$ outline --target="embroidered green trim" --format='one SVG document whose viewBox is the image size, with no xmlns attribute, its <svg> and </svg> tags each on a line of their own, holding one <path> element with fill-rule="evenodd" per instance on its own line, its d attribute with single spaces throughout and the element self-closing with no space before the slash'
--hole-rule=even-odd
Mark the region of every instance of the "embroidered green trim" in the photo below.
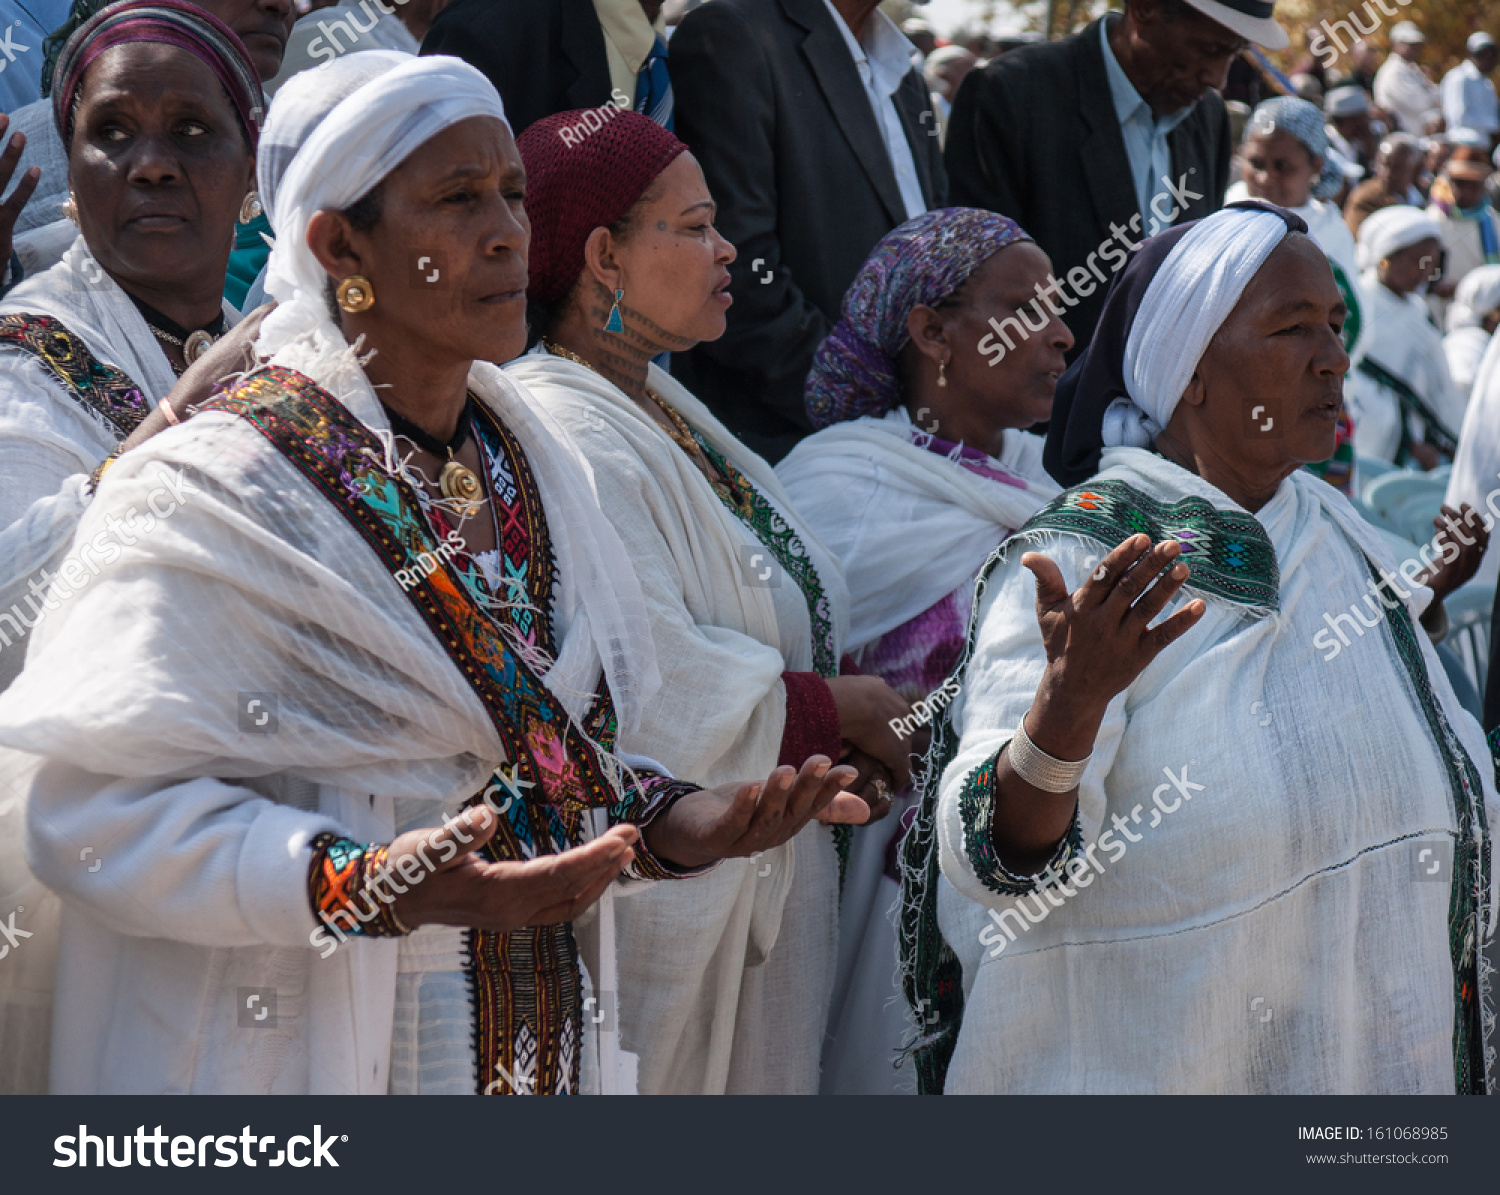
<svg viewBox="0 0 1500 1195">
<path fill-rule="evenodd" d="M 1092 539 L 1110 551 L 1131 535 L 1146 533 L 1154 543 L 1173 538 L 1182 546 L 1181 558 L 1192 572 L 1184 588 L 1256 608 L 1279 609 L 1279 568 L 1274 548 L 1259 521 L 1246 513 L 1220 510 L 1200 497 L 1189 497 L 1167 505 L 1125 482 L 1108 480 L 1089 483 L 1060 495 L 1016 533 L 1022 538 L 1032 533 L 1069 533 Z"/>
<path fill-rule="evenodd" d="M 994 788 L 1000 750 L 968 774 L 960 791 L 958 801 L 965 851 L 978 879 L 991 891 L 1004 896 L 1025 896 L 1036 892 L 1050 876 L 1065 877 L 1068 860 L 1081 852 L 1083 847 L 1081 824 L 1076 810 L 1070 826 L 1044 869 L 1033 877 L 1014 872 L 1004 865 L 994 847 L 991 830 L 994 808 Z"/>
<path fill-rule="evenodd" d="M 1456 1094 L 1486 1094 L 1480 951 L 1484 919 L 1480 916 L 1490 890 L 1491 848 L 1480 777 L 1472 761 L 1455 734 L 1433 690 L 1416 632 L 1405 605 L 1397 604 L 1386 619 L 1401 663 L 1405 666 L 1435 742 L 1447 768 L 1457 827 L 1448 922 L 1455 1005 L 1453 1047 Z M 1369 573 L 1378 584 L 1381 578 L 1372 564 Z M 1493 751 L 1496 740 L 1492 731 L 1489 742 Z"/>
</svg>

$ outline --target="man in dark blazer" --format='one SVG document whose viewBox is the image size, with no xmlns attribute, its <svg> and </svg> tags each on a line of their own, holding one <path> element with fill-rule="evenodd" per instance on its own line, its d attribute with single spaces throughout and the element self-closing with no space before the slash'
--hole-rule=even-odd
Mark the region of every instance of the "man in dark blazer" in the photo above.
<svg viewBox="0 0 1500 1195">
<path fill-rule="evenodd" d="M 774 462 L 811 430 L 803 403 L 803 385 L 817 348 L 837 320 L 844 293 L 878 240 L 909 217 L 908 199 L 921 195 L 919 211 L 945 204 L 947 190 L 929 95 L 919 70 L 908 69 L 888 103 L 895 111 L 883 129 L 847 39 L 852 31 L 862 46 L 892 47 L 891 31 L 867 24 L 888 20 L 872 0 L 832 0 L 837 18 L 825 0 L 714 0 L 686 15 L 673 37 L 668 61 L 676 102 L 676 131 L 697 157 L 718 207 L 716 226 L 737 248 L 727 333 L 720 339 L 673 358 L 673 372 L 739 436 Z M 886 137 L 903 135 L 910 154 L 904 194 Z"/>
<path fill-rule="evenodd" d="M 1067 39 L 1020 48 L 969 74 L 955 99 L 947 135 L 946 158 L 953 204 L 993 209 L 1017 221 L 1051 257 L 1055 279 L 1077 278 L 1064 294 L 1068 307 L 1063 317 L 1075 337 L 1074 357 L 1088 345 L 1108 287 L 1099 281 L 1099 260 L 1123 265 L 1125 250 L 1170 225 L 1208 215 L 1222 206 L 1233 145 L 1225 107 L 1216 89 L 1224 87 L 1231 61 L 1251 42 L 1277 50 L 1289 41 L 1272 17 L 1272 3 L 1249 0 L 1127 0 L 1124 14 L 1107 16 Z M 1136 106 L 1129 125 L 1122 125 L 1121 111 Z M 1111 58 L 1106 58 L 1102 35 L 1107 34 Z"/>
<path fill-rule="evenodd" d="M 463 59 L 484 73 L 500 92 L 512 129 L 517 136 L 534 121 L 561 111 L 600 106 L 611 100 L 611 81 L 604 34 L 592 0 L 455 0 L 438 15 L 422 44 L 422 53 L 450 55 Z"/>
</svg>

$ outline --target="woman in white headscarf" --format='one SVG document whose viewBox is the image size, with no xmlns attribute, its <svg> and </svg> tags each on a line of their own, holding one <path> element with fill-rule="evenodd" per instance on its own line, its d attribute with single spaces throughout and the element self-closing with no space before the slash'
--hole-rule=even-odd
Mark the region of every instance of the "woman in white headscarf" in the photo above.
<svg viewBox="0 0 1500 1195">
<path fill-rule="evenodd" d="M 184 368 L 239 317 L 222 298 L 222 280 L 236 218 L 253 185 L 261 92 L 245 48 L 227 26 L 190 4 L 142 2 L 113 5 L 89 20 L 69 39 L 58 62 L 52 116 L 67 151 L 75 234 L 61 261 L 13 289 L 0 304 L 0 689 L 19 672 L 28 628 L 47 613 L 33 582 L 44 589 L 83 507 L 88 476 L 173 389 Z M 134 94 L 128 108 L 137 135 L 120 144 L 117 87 L 147 71 L 172 85 L 157 95 Z M 195 154 L 164 152 L 170 126 L 191 121 L 198 130 Z M 193 94 L 190 110 L 170 97 Z M 139 181 L 154 171 L 161 177 L 148 188 Z"/>
<path fill-rule="evenodd" d="M 1359 454 L 1405 466 L 1411 464 L 1428 470 L 1453 454 L 1466 403 L 1451 378 L 1441 334 L 1434 325 L 1422 296 L 1430 282 L 1441 274 L 1441 230 L 1430 216 L 1416 208 L 1398 204 L 1375 212 L 1362 224 L 1359 232 L 1360 290 L 1368 332 L 1362 356 L 1348 377 L 1347 392 L 1355 425 L 1355 443 Z"/>
<path fill-rule="evenodd" d="M 744 445 L 652 358 L 723 334 L 732 247 L 712 230 L 713 204 L 696 161 L 679 139 L 642 114 L 621 112 L 579 137 L 583 112 L 562 112 L 533 123 L 520 137 L 532 234 L 528 291 L 540 344 L 505 368 L 561 424 L 588 461 L 601 502 L 641 581 L 664 684 L 621 745 L 707 783 L 797 763 L 815 753 L 878 761 L 861 765 L 874 809 L 889 811 L 892 776 L 909 777 L 909 751 L 888 724 L 910 710 L 878 677 L 839 675 L 849 601 L 838 562 L 810 532 L 767 462 Z M 698 885 L 661 886 L 622 902 L 619 912 L 619 1015 L 624 1046 L 640 1056 L 640 1089 L 647 1094 L 810 1094 L 816 1091 L 835 962 L 840 860 L 834 831 L 814 824 L 780 850 L 726 865 Z"/>
<path fill-rule="evenodd" d="M 1042 467 L 1042 439 L 1025 429 L 1046 419 L 1073 337 L 1034 293 L 1051 278 L 1052 264 L 1022 228 L 1001 215 L 964 207 L 926 212 L 892 231 L 873 250 L 843 300 L 842 317 L 819 350 L 805 388 L 809 418 L 820 429 L 800 443 L 776 468 L 798 508 L 843 565 L 853 603 L 849 649 L 860 669 L 886 679 L 915 709 L 901 724 L 907 741 L 924 744 L 932 712 L 952 696 L 945 682 L 964 642 L 977 572 L 994 548 L 1060 491 Z M 896 798 L 897 819 L 855 835 L 840 913 L 839 959 L 821 1089 L 832 1094 L 885 1094 L 911 1090 L 911 1073 L 892 1067 L 907 1034 L 904 1005 L 896 998 L 895 853 L 914 795 L 909 789 Z M 990 318 L 1011 310 L 1020 337 L 1007 349 L 993 333 Z"/>
<path fill-rule="evenodd" d="M 1500 325 L 1500 265 L 1479 267 L 1467 274 L 1459 284 L 1447 314 L 1447 334 L 1442 344 L 1453 381 L 1467 405 L 1471 396 L 1481 363 L 1496 327 Z"/>
<path fill-rule="evenodd" d="M 1473 569 L 1472 552 L 1424 570 L 1402 567 L 1341 495 L 1300 467 L 1327 455 L 1339 410 L 1344 306 L 1324 256 L 1297 217 L 1276 208 L 1233 207 L 1145 242 L 1113 284 L 1090 348 L 1062 380 L 1048 437 L 1049 468 L 1074 486 L 997 552 L 983 573 L 956 701 L 937 729 L 921 816 L 905 842 L 908 989 L 927 1029 L 916 1055 L 927 1089 L 984 1093 L 1483 1092 L 1487 985 L 1479 948 L 1496 923 L 1487 826 L 1500 811 L 1483 731 L 1459 704 L 1417 619 L 1430 602 Z M 934 868 L 988 912 L 982 962 L 956 995 L 930 912 Z"/>
<path fill-rule="evenodd" d="M 1446 505 L 1455 509 L 1463 502 L 1482 512 L 1490 527 L 1500 515 L 1500 405 L 1500 351 L 1493 333 L 1500 320 L 1500 266 L 1483 266 L 1469 273 L 1460 284 L 1448 314 L 1450 331 L 1443 344 L 1456 384 L 1468 375 L 1466 390 L 1468 401 L 1446 496 Z M 1500 578 L 1500 553 L 1486 555 L 1474 579 L 1480 584 L 1495 584 Z"/>
<path fill-rule="evenodd" d="M 703 790 L 613 750 L 659 682 L 640 592 L 624 550 L 598 508 L 585 466 L 551 422 L 493 365 L 523 345 L 527 234 L 520 162 L 494 86 L 458 59 L 358 54 L 287 83 L 264 133 L 261 181 L 279 233 L 267 287 L 278 303 L 255 344 L 264 362 L 189 420 L 113 461 L 80 524 L 77 542 L 112 534 L 128 511 L 174 480 L 181 501 L 149 531 L 124 540 L 96 579 L 40 626 L 21 677 L 0 701 L 0 742 L 24 763 L 29 856 L 40 878 L 64 898 L 52 1035 L 51 1090 L 63 1092 L 563 1092 L 579 1090 L 596 1037 L 583 1031 L 589 988 L 570 926 L 626 869 L 637 880 L 690 877 L 724 857 L 775 847 L 815 816 L 864 816 L 864 802 L 836 792 L 854 773 L 819 756 L 758 784 Z M 439 268 L 414 276 L 409 248 L 432 255 Z M 602 1085 L 625 1082 L 614 1053 Z M 102 865 L 79 866 L 81 839 Z"/>
</svg>

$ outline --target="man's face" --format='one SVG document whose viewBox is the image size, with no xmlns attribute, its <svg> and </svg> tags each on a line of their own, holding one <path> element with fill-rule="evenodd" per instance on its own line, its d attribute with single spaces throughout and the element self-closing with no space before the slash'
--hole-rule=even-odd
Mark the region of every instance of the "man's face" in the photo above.
<svg viewBox="0 0 1500 1195">
<path fill-rule="evenodd" d="M 262 82 L 272 79 L 279 70 L 291 27 L 297 16 L 292 0 L 195 0 L 199 7 L 217 17 L 233 30 L 245 46 L 251 62 Z"/>
<path fill-rule="evenodd" d="M 1132 81 L 1157 115 L 1171 113 L 1190 107 L 1211 88 L 1224 89 L 1232 59 L 1248 45 L 1246 40 L 1195 10 L 1189 10 L 1169 20 L 1163 16 L 1158 0 L 1147 0 L 1140 4 L 1131 3 L 1129 10 L 1148 53 L 1140 64 L 1146 78 Z"/>
<path fill-rule="evenodd" d="M 1463 210 L 1470 210 L 1480 206 L 1484 199 L 1484 180 L 1464 178 L 1455 178 L 1449 177 L 1449 181 L 1456 205 Z"/>
<path fill-rule="evenodd" d="M 1420 63 L 1425 51 L 1425 43 L 1417 42 L 1401 42 L 1393 45 L 1393 52 L 1407 61 L 1416 64 Z"/>
<path fill-rule="evenodd" d="M 1476 67 L 1481 74 L 1488 75 L 1493 72 L 1500 63 L 1500 48 L 1490 46 L 1480 50 L 1471 56 Z"/>
</svg>

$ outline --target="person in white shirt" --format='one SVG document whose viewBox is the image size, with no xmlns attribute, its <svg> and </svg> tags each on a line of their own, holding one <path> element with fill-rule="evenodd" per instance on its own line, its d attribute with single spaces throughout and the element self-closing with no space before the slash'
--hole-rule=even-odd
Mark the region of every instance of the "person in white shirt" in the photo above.
<svg viewBox="0 0 1500 1195">
<path fill-rule="evenodd" d="M 1500 137 L 1500 101 L 1494 84 L 1489 77 L 1500 63 L 1500 48 L 1488 32 L 1476 32 L 1467 41 L 1468 58 L 1444 76 L 1441 87 L 1443 113 L 1448 129 L 1471 129 L 1489 138 L 1491 149 Z"/>
<path fill-rule="evenodd" d="M 1375 76 L 1373 91 L 1376 106 L 1392 114 L 1403 131 L 1419 135 L 1424 132 L 1423 119 L 1428 112 L 1441 106 L 1439 87 L 1422 70 L 1420 63 L 1426 44 L 1425 34 L 1411 21 L 1402 21 L 1393 28 L 1390 36 L 1392 52 Z"/>
</svg>

